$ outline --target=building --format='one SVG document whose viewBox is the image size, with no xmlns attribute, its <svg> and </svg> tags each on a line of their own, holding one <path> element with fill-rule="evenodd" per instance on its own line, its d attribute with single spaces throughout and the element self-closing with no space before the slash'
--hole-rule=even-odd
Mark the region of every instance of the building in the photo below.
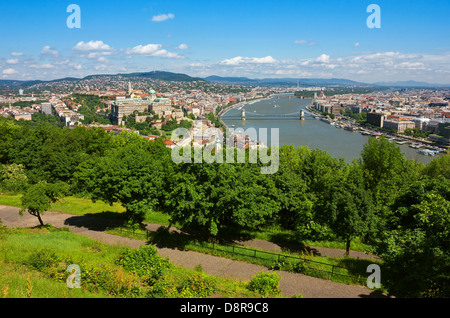
<svg viewBox="0 0 450 318">
<path fill-rule="evenodd" d="M 47 115 L 52 115 L 52 104 L 50 103 L 42 103 L 41 106 L 41 112 Z"/>
<path fill-rule="evenodd" d="M 396 131 L 398 133 L 402 133 L 407 129 L 414 129 L 416 126 L 415 122 L 407 120 L 384 120 L 383 123 L 383 128 L 387 129 L 388 130 Z"/>
<path fill-rule="evenodd" d="M 151 102 L 150 109 L 151 110 L 158 114 L 159 112 L 170 111 L 172 110 L 172 103 L 170 99 L 166 98 L 157 98 Z"/>
<path fill-rule="evenodd" d="M 112 120 L 117 122 L 119 126 L 122 124 L 124 116 L 128 116 L 132 114 L 136 111 L 141 112 L 149 112 L 150 101 L 146 100 L 138 99 L 116 99 L 116 101 L 111 104 L 111 111 L 110 115 Z"/>
<path fill-rule="evenodd" d="M 30 121 L 32 120 L 32 116 L 31 113 L 15 113 L 17 114 L 13 114 L 14 119 L 17 120 L 23 119 L 24 120 Z"/>
<path fill-rule="evenodd" d="M 115 101 L 111 103 L 111 111 L 110 115 L 111 119 L 119 125 L 123 123 L 124 116 L 128 116 L 134 113 L 135 111 L 143 113 L 147 113 L 153 111 L 160 116 L 165 116 L 168 111 L 172 111 L 172 104 L 170 99 L 164 98 L 157 98 L 155 90 L 150 90 L 148 95 L 143 98 L 139 97 L 133 98 L 127 98 L 117 97 Z"/>
<path fill-rule="evenodd" d="M 366 118 L 367 123 L 372 124 L 370 125 L 376 126 L 382 128 L 384 123 L 384 114 L 382 113 L 372 112 L 368 112 L 367 115 L 367 120 Z"/>
</svg>

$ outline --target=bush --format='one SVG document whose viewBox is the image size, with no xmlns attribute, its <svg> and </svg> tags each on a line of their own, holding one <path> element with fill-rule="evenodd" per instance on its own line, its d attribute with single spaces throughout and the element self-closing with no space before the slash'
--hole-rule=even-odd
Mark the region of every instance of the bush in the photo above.
<svg viewBox="0 0 450 318">
<path fill-rule="evenodd" d="M 275 273 L 265 272 L 261 271 L 261 272 L 256 274 L 248 284 L 247 288 L 251 291 L 257 292 L 264 296 L 275 295 L 280 294 L 279 283 L 281 278 L 279 274 Z"/>
<path fill-rule="evenodd" d="M 43 272 L 56 265 L 59 261 L 58 257 L 57 256 L 52 250 L 45 248 L 44 248 L 30 255 L 27 264 L 42 272 Z"/>
<path fill-rule="evenodd" d="M 142 246 L 138 249 L 125 249 L 120 255 L 116 263 L 121 266 L 126 270 L 134 272 L 144 280 L 150 286 L 156 283 L 157 280 L 163 275 L 163 271 L 171 265 L 166 259 L 158 256 L 156 248 L 150 245 L 145 246 Z"/>
<path fill-rule="evenodd" d="M 86 264 L 82 264 L 80 267 L 82 277 L 81 282 L 83 287 L 90 291 L 95 292 L 101 290 L 105 291 L 109 294 L 118 297 L 118 296 L 129 297 L 140 297 L 145 294 L 139 285 L 139 279 L 134 274 L 125 272 L 125 270 L 121 268 L 116 268 L 109 265 L 104 265 L 94 266 Z"/>
<path fill-rule="evenodd" d="M 186 298 L 188 297 L 193 298 L 203 298 L 208 296 L 212 294 L 216 289 L 215 282 L 211 278 L 205 277 L 201 274 L 197 274 L 193 275 L 189 275 L 185 278 L 182 281 L 178 287 L 178 293 L 180 298 Z"/>
<path fill-rule="evenodd" d="M 205 276 L 205 275 L 201 273 L 199 274 L 195 274 L 184 276 L 180 282 L 179 278 L 172 279 L 167 277 L 163 277 L 156 282 L 151 288 L 150 292 L 148 293 L 148 297 L 157 298 L 204 298 L 209 296 L 216 291 L 216 283 L 213 278 Z"/>
</svg>

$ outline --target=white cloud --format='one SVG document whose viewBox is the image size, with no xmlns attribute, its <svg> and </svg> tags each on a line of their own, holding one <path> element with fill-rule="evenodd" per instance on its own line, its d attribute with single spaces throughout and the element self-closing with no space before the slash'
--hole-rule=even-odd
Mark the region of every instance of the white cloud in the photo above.
<svg viewBox="0 0 450 318">
<path fill-rule="evenodd" d="M 168 50 L 162 49 L 162 44 L 149 44 L 145 45 L 139 45 L 133 48 L 130 48 L 126 50 L 126 54 L 135 54 L 145 56 L 155 57 L 170 58 L 181 58 L 183 57 L 179 55 L 176 53 L 166 51 Z"/>
<path fill-rule="evenodd" d="M 354 45 L 354 47 L 359 47 L 360 43 L 358 42 L 357 41 Z"/>
<path fill-rule="evenodd" d="M 324 63 L 329 63 L 330 59 L 330 56 L 326 54 L 323 54 L 319 56 L 316 60 L 317 62 Z"/>
<path fill-rule="evenodd" d="M 184 44 L 180 44 L 180 45 L 175 48 L 177 49 L 184 50 L 189 48 L 189 47 L 188 45 L 183 43 Z"/>
<path fill-rule="evenodd" d="M 168 14 L 163 14 L 157 15 L 152 17 L 152 21 L 155 22 L 162 22 L 170 19 L 174 19 L 174 14 L 170 13 Z"/>
<path fill-rule="evenodd" d="M 36 65 L 38 64 L 33 64 L 29 66 L 29 67 L 37 69 L 51 69 L 55 68 L 55 66 L 51 64 L 50 64 L 46 63 L 48 64 Z"/>
<path fill-rule="evenodd" d="M 18 72 L 18 71 L 12 68 L 7 68 L 9 69 L 4 69 L 2 72 L 2 74 L 7 75 L 17 74 Z"/>
<path fill-rule="evenodd" d="M 90 41 L 85 43 L 84 41 L 81 41 L 77 43 L 77 44 L 73 49 L 73 50 L 84 51 L 110 51 L 113 49 L 108 45 L 106 44 L 102 41 Z"/>
<path fill-rule="evenodd" d="M 278 61 L 271 56 L 261 57 L 262 58 L 254 57 L 244 57 L 239 56 L 232 58 L 223 60 L 218 64 L 225 65 L 229 65 L 250 64 L 266 64 L 277 63 Z"/>
<path fill-rule="evenodd" d="M 11 55 L 14 56 L 22 56 L 25 54 L 21 52 L 11 52 Z"/>
<path fill-rule="evenodd" d="M 96 60 L 101 63 L 105 63 L 109 62 L 109 60 L 102 56 L 103 57 L 100 57 Z"/>
<path fill-rule="evenodd" d="M 17 64 L 19 63 L 19 59 L 7 59 L 6 62 L 8 64 Z"/>
<path fill-rule="evenodd" d="M 44 46 L 41 52 L 42 55 L 51 55 L 56 57 L 59 56 L 59 52 L 56 50 L 50 48 L 52 47 L 48 46 Z"/>
<path fill-rule="evenodd" d="M 304 40 L 294 40 L 294 44 L 305 44 L 309 46 L 312 46 L 317 45 L 317 42 Z"/>
</svg>

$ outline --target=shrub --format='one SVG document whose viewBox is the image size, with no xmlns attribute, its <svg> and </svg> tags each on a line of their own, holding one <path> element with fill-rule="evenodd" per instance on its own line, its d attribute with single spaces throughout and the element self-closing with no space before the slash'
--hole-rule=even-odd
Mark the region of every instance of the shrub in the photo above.
<svg viewBox="0 0 450 318">
<path fill-rule="evenodd" d="M 205 277 L 201 274 L 197 274 L 193 275 L 189 275 L 183 279 L 178 287 L 178 293 L 180 298 L 194 297 L 195 298 L 203 298 L 208 296 L 212 294 L 216 289 L 216 285 L 212 278 Z"/>
<path fill-rule="evenodd" d="M 136 297 L 142 296 L 143 292 L 139 286 L 139 280 L 133 274 L 124 272 L 124 269 L 118 268 L 108 265 L 104 265 L 94 266 L 86 264 L 81 264 L 80 266 L 82 287 L 90 291 L 95 292 L 102 290 L 113 296 Z"/>
<path fill-rule="evenodd" d="M 37 252 L 31 254 L 28 259 L 28 265 L 29 265 L 42 272 L 47 270 L 53 266 L 55 266 L 59 261 L 58 257 L 57 256 L 52 250 L 45 248 L 43 249 L 42 249 Z"/>
<path fill-rule="evenodd" d="M 158 256 L 156 248 L 150 245 L 145 246 L 142 246 L 138 249 L 126 249 L 122 251 L 116 263 L 124 268 L 125 270 L 134 272 L 144 280 L 150 286 L 156 283 L 157 280 L 163 275 L 163 271 L 171 265 L 166 259 Z"/>
<path fill-rule="evenodd" d="M 277 273 L 273 273 L 261 271 L 261 272 L 256 274 L 248 284 L 247 288 L 251 291 L 257 292 L 264 296 L 276 295 L 280 294 L 279 283 L 281 276 Z"/>
</svg>

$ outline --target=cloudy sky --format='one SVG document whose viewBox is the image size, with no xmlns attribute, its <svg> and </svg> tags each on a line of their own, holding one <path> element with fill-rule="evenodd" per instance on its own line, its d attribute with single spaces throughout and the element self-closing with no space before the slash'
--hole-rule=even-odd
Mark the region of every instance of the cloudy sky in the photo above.
<svg viewBox="0 0 450 318">
<path fill-rule="evenodd" d="M 302 78 L 344 78 L 371 83 L 381 81 L 412 80 L 450 84 L 450 0 L 421 1 L 409 0 L 372 1 L 356 0 L 280 0 L 276 1 L 268 0 L 174 0 L 170 1 L 82 0 L 49 0 L 45 1 L 15 0 L 0 2 L 0 79 L 53 79 L 65 77 L 81 77 L 92 74 L 112 74 L 128 72 L 161 70 L 185 73 L 192 76 L 246 76 L 252 78 L 281 77 Z M 372 21 L 374 11 L 366 12 L 369 4 L 378 4 L 380 28 L 369 28 L 366 20 Z M 80 8 L 79 19 L 75 18 L 76 11 L 66 9 L 74 3 Z M 79 21 L 81 28 L 68 27 Z"/>
</svg>

